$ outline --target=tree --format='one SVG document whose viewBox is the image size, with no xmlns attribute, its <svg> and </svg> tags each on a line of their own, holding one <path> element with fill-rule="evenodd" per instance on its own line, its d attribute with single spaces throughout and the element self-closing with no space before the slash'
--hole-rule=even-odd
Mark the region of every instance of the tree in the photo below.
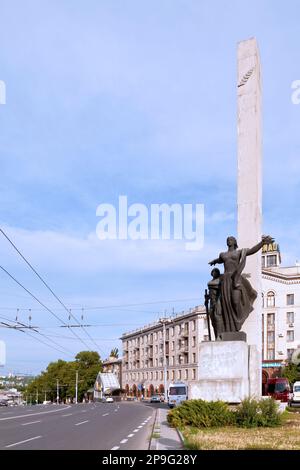
<svg viewBox="0 0 300 470">
<path fill-rule="evenodd" d="M 78 400 L 81 400 L 88 389 L 94 385 L 98 373 L 102 371 L 102 363 L 98 352 L 82 351 L 75 356 L 75 361 L 66 361 L 60 360 L 49 363 L 46 370 L 34 379 L 28 386 L 26 390 L 27 397 L 31 396 L 33 402 L 38 395 L 40 403 L 44 400 L 45 394 L 48 400 L 56 401 L 57 393 L 57 380 L 59 387 L 59 399 L 74 398 L 75 396 L 76 372 L 78 372 Z"/>
<path fill-rule="evenodd" d="M 282 374 L 281 372 L 282 377 L 286 377 L 292 385 L 297 379 L 298 381 L 300 377 L 298 365 L 291 363 L 287 364 L 282 370 Z"/>
</svg>

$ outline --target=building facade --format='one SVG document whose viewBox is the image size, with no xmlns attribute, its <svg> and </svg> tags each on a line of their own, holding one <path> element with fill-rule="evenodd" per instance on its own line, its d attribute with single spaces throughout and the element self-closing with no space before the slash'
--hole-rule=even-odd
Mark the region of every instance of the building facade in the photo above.
<svg viewBox="0 0 300 470">
<path fill-rule="evenodd" d="M 289 360 L 294 350 L 300 347 L 300 267 L 297 263 L 293 266 L 285 267 L 281 266 L 281 258 L 279 246 L 275 243 L 264 247 L 262 255 L 262 346 L 263 376 L 263 383 L 267 378 L 278 374 L 279 368 Z"/>
<path fill-rule="evenodd" d="M 128 395 L 141 396 L 148 396 L 154 393 L 164 393 L 165 386 L 174 381 L 182 381 L 189 383 L 198 380 L 198 354 L 200 342 L 208 340 L 208 329 L 206 313 L 204 306 L 197 306 L 189 311 L 167 318 L 163 319 L 122 335 L 123 356 L 122 373 L 122 385 Z M 262 258 L 262 345 L 263 391 L 267 378 L 278 375 L 280 368 L 287 362 L 294 350 L 300 347 L 300 266 L 282 267 L 279 246 L 274 243 L 263 247 Z"/>
<path fill-rule="evenodd" d="M 121 390 L 122 388 L 122 358 L 118 358 L 111 356 L 107 359 L 102 362 L 103 369 L 103 373 L 112 373 L 116 375 L 118 379 L 120 386 Z"/>
<path fill-rule="evenodd" d="M 123 357 L 122 382 L 127 395 L 140 396 L 150 396 L 156 393 L 164 393 L 165 389 L 171 382 L 178 381 L 192 382 L 198 379 L 198 346 L 200 341 L 208 338 L 206 316 L 204 307 L 198 306 L 186 312 L 166 318 L 136 330 L 123 334 L 122 338 L 123 348 Z"/>
</svg>

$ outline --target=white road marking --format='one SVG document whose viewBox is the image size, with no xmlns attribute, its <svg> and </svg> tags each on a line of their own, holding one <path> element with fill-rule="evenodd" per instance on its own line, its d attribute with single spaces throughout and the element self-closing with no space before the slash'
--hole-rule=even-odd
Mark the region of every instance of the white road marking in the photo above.
<svg viewBox="0 0 300 470">
<path fill-rule="evenodd" d="M 42 422 L 39 420 L 37 421 L 36 421 L 25 423 L 20 424 L 23 426 L 25 426 L 37 423 Z"/>
<path fill-rule="evenodd" d="M 120 444 L 124 444 L 124 443 L 128 442 L 128 439 L 122 439 L 124 440 L 120 441 Z"/>
<path fill-rule="evenodd" d="M 85 413 L 88 412 L 86 411 L 88 410 L 84 410 L 80 412 Z"/>
<path fill-rule="evenodd" d="M 7 448 L 22 444 L 33 440 L 41 438 L 43 436 L 38 436 L 25 440 L 15 443 L 5 446 Z"/>
<path fill-rule="evenodd" d="M 115 409 L 114 411 L 117 412 L 119 410 Z"/>
<path fill-rule="evenodd" d="M 89 422 L 89 420 L 85 420 L 87 421 L 80 422 L 75 424 L 76 426 Z"/>
<path fill-rule="evenodd" d="M 21 418 L 29 416 L 35 416 L 43 414 L 47 414 L 57 412 L 64 411 L 72 406 L 70 406 L 69 404 L 69 406 L 65 406 L 65 407 L 61 409 L 57 409 L 49 411 L 46 411 L 34 413 L 22 415 L 15 416 L 4 418 L 0 418 L 0 421 L 7 420 L 9 420 Z"/>
<path fill-rule="evenodd" d="M 108 416 L 109 414 L 110 413 L 106 413 L 101 416 Z"/>
<path fill-rule="evenodd" d="M 62 415 L 62 417 L 72 416 L 71 415 L 73 414 L 71 413 L 67 414 Z"/>
<path fill-rule="evenodd" d="M 140 429 L 144 426 L 141 425 L 137 427 L 139 428 L 137 429 Z"/>
<path fill-rule="evenodd" d="M 116 447 L 111 448 L 111 450 L 117 450 L 121 447 L 118 446 L 114 446 Z"/>
<path fill-rule="evenodd" d="M 130 434 L 126 437 L 130 438 L 134 436 L 134 434 Z"/>
<path fill-rule="evenodd" d="M 135 433 L 136 433 L 140 430 L 138 429 L 136 429 L 132 432 Z"/>
</svg>

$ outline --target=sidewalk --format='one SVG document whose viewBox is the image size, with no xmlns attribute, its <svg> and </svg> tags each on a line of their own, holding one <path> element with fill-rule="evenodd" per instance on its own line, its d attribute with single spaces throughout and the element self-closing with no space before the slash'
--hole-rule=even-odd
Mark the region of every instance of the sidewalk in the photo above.
<svg viewBox="0 0 300 470">
<path fill-rule="evenodd" d="M 150 450 L 180 450 L 184 449 L 182 441 L 179 434 L 175 428 L 172 428 L 168 425 L 167 420 L 168 409 L 158 408 L 156 414 L 155 421 L 152 433 L 150 446 Z"/>
</svg>

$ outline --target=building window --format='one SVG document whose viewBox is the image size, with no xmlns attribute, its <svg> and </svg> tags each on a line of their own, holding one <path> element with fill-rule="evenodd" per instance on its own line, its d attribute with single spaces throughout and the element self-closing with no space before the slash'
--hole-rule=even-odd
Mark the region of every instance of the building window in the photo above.
<svg viewBox="0 0 300 470">
<path fill-rule="evenodd" d="M 196 361 L 196 354 L 194 353 L 192 353 L 192 362 L 195 363 Z"/>
<path fill-rule="evenodd" d="M 172 341 L 171 346 L 171 350 L 174 351 L 175 347 L 175 343 L 176 342 Z"/>
<path fill-rule="evenodd" d="M 158 345 L 156 345 L 155 348 L 155 353 L 158 354 Z"/>
<path fill-rule="evenodd" d="M 275 296 L 274 292 L 268 292 L 267 297 L 267 307 L 275 307 Z"/>
<path fill-rule="evenodd" d="M 275 315 L 274 313 L 271 313 L 267 314 L 267 325 L 270 326 L 274 326 L 275 322 Z"/>
<path fill-rule="evenodd" d="M 275 337 L 275 332 L 273 331 L 269 331 L 267 334 L 267 340 L 268 344 L 270 343 L 274 343 Z"/>
<path fill-rule="evenodd" d="M 268 255 L 267 258 L 267 267 L 269 267 L 276 266 L 277 264 L 277 255 Z"/>
<path fill-rule="evenodd" d="M 171 336 L 174 336 L 174 327 L 171 327 Z"/>
<path fill-rule="evenodd" d="M 163 380 L 163 371 L 161 371 L 160 374 L 160 380 Z"/>
<path fill-rule="evenodd" d="M 295 349 L 287 349 L 287 356 L 289 360 L 291 360 L 294 350 Z"/>
<path fill-rule="evenodd" d="M 196 369 L 192 369 L 192 379 L 195 380 L 196 378 Z"/>
<path fill-rule="evenodd" d="M 156 370 L 155 375 L 156 380 L 158 380 L 158 370 L 157 372 Z"/>
<path fill-rule="evenodd" d="M 287 312 L 287 323 L 289 324 L 293 324 L 294 322 L 294 312 Z"/>
<path fill-rule="evenodd" d="M 196 320 L 193 320 L 192 323 L 192 331 L 195 331 L 196 329 Z"/>
<path fill-rule="evenodd" d="M 192 346 L 195 347 L 196 345 L 196 336 L 193 336 L 192 339 Z"/>
<path fill-rule="evenodd" d="M 267 352 L 267 359 L 270 360 L 274 360 L 275 358 L 275 349 L 268 349 Z"/>
<path fill-rule="evenodd" d="M 264 295 L 262 292 L 262 308 L 264 308 Z"/>
<path fill-rule="evenodd" d="M 287 294 L 287 305 L 294 305 L 294 294 Z"/>
<path fill-rule="evenodd" d="M 178 370 L 178 379 L 181 380 L 182 376 L 181 370 Z"/>
<path fill-rule="evenodd" d="M 174 370 L 172 370 L 171 373 L 172 380 L 174 380 L 175 374 Z"/>
<path fill-rule="evenodd" d="M 293 342 L 294 340 L 294 331 L 292 330 L 288 330 L 287 333 L 287 341 L 289 342 Z"/>
<path fill-rule="evenodd" d="M 169 371 L 167 371 L 167 380 L 169 380 Z"/>
<path fill-rule="evenodd" d="M 189 379 L 188 378 L 188 369 L 185 369 L 185 380 Z"/>
<path fill-rule="evenodd" d="M 265 268 L 265 255 L 264 257 L 263 255 L 261 259 L 262 265 L 262 266 L 260 267 Z"/>
</svg>

